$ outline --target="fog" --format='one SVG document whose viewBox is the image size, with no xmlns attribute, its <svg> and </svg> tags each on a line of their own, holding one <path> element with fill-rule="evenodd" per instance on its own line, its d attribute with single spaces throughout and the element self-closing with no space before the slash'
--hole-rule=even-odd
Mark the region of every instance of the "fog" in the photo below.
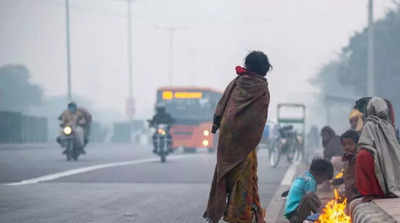
<svg viewBox="0 0 400 223">
<path fill-rule="evenodd" d="M 323 65 L 336 57 L 351 35 L 365 27 L 367 20 L 367 0 L 315 0 L 299 1 L 281 0 L 277 1 L 211 0 L 196 1 L 180 0 L 138 0 L 133 3 L 134 20 L 133 31 L 134 96 L 136 101 L 136 119 L 148 118 L 153 113 L 156 88 L 168 85 L 168 32 L 161 27 L 177 27 L 174 42 L 174 62 L 173 86 L 202 86 L 211 87 L 222 91 L 231 79 L 235 77 L 234 67 L 243 63 L 244 56 L 251 50 L 262 50 L 267 53 L 274 67 L 273 71 L 268 76 L 271 93 L 270 117 L 274 120 L 276 104 L 280 102 L 303 102 L 317 109 L 315 96 L 319 90 L 311 86 L 309 82 Z M 126 2 L 115 0 L 71 0 L 71 42 L 72 64 L 72 88 L 73 94 L 90 100 L 96 109 L 118 114 L 107 119 L 126 120 L 125 103 L 128 93 L 127 29 Z M 30 70 L 33 82 L 43 87 L 45 97 L 62 96 L 66 94 L 66 76 L 65 17 L 64 0 L 1 0 L 0 5 L 0 65 L 11 64 L 23 64 Z M 376 20 L 383 17 L 386 11 L 393 6 L 391 0 L 380 0 L 375 3 Z M 315 117 L 314 122 L 323 122 L 324 117 Z"/>
</svg>

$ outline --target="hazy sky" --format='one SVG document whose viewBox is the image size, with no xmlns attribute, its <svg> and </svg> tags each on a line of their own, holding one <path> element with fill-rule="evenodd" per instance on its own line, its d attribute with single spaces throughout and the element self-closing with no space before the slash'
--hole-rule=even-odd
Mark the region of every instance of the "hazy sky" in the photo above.
<svg viewBox="0 0 400 223">
<path fill-rule="evenodd" d="M 134 34 L 134 90 L 138 117 L 149 117 L 153 111 L 156 88 L 168 84 L 168 33 L 159 27 L 175 26 L 180 28 L 175 35 L 175 60 L 174 85 L 190 85 L 211 87 L 222 90 L 235 75 L 234 66 L 241 64 L 244 56 L 251 50 L 263 50 L 268 54 L 275 69 L 269 77 L 273 105 L 279 101 L 313 100 L 304 96 L 317 92 L 308 82 L 323 64 L 334 58 L 353 33 L 360 30 L 367 24 L 367 0 L 177 0 L 137 0 L 132 7 L 135 13 Z M 126 10 L 126 3 L 122 0 L 71 0 L 71 37 L 73 92 L 93 100 L 96 106 L 100 108 L 114 109 L 122 114 L 118 119 L 125 119 L 125 101 L 128 94 Z M 32 73 L 34 82 L 43 86 L 47 96 L 66 94 L 65 31 L 65 17 L 64 0 L 0 0 L 0 65 L 11 63 L 25 64 Z M 381 18 L 387 9 L 392 7 L 391 0 L 377 0 L 375 11 L 377 19 Z"/>
</svg>

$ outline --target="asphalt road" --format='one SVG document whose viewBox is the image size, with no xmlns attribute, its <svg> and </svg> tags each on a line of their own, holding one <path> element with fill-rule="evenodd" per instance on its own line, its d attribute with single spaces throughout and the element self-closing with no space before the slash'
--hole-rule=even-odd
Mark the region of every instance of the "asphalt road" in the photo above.
<svg viewBox="0 0 400 223">
<path fill-rule="evenodd" d="M 58 222 L 73 223 L 90 222 L 145 223 L 149 222 L 176 223 L 188 223 L 205 222 L 201 217 L 207 201 L 214 166 L 216 161 L 215 155 L 204 152 L 193 154 L 179 154 L 170 156 L 167 163 L 160 163 L 156 156 L 151 153 L 151 148 L 147 146 L 107 144 L 103 145 L 91 145 L 87 148 L 88 154 L 80 158 L 79 162 L 66 162 L 59 148 L 54 144 L 47 145 L 28 145 L 14 146 L 0 145 L 0 223 L 12 222 L 25 223 L 51 223 Z M 287 164 L 282 164 L 280 168 L 273 169 L 267 166 L 265 151 L 259 151 L 259 185 L 262 202 L 265 208 L 277 189 L 287 169 Z M 7 184 L 43 176 L 50 174 L 56 174 L 56 178 L 49 181 L 13 186 Z M 57 173 L 70 170 L 111 163 L 112 165 L 99 169 L 85 172 L 87 169 L 61 177 Z M 121 166 L 113 165 L 125 161 L 134 161 Z"/>
</svg>

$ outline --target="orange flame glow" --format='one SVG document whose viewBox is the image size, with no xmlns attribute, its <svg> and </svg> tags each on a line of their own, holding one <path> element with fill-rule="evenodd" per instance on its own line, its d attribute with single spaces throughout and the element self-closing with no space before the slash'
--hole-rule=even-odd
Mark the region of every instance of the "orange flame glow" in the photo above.
<svg viewBox="0 0 400 223">
<path fill-rule="evenodd" d="M 344 173 L 344 169 L 342 169 L 335 177 L 335 179 L 338 179 L 343 177 Z"/>
<path fill-rule="evenodd" d="M 351 223 L 351 217 L 346 214 L 345 211 L 347 203 L 347 199 L 340 196 L 336 188 L 334 191 L 334 199 L 328 202 L 324 208 L 321 215 L 320 215 L 318 220 L 317 223 Z"/>
</svg>

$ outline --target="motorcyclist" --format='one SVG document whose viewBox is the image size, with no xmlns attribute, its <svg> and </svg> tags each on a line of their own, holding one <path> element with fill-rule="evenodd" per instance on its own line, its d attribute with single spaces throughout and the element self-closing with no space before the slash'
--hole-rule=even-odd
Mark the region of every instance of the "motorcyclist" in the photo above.
<svg viewBox="0 0 400 223">
<path fill-rule="evenodd" d="M 167 129 L 167 134 L 169 145 L 169 149 L 172 143 L 172 137 L 170 134 L 169 129 L 171 126 L 175 121 L 171 116 L 171 115 L 166 112 L 166 109 L 164 104 L 158 104 L 156 107 L 156 113 L 150 121 L 150 127 L 152 127 L 157 128 L 159 124 L 164 124 L 168 126 Z M 157 132 L 156 131 L 153 135 L 153 153 L 157 153 L 156 136 Z"/>
<path fill-rule="evenodd" d="M 68 104 L 67 110 L 65 110 L 59 117 L 60 122 L 61 120 L 61 126 L 69 125 L 75 127 L 75 132 L 77 136 L 79 146 L 82 151 L 83 155 L 87 152 L 83 149 L 88 142 L 89 138 L 90 125 L 92 120 L 92 117 L 88 111 L 82 108 L 78 108 L 77 104 L 73 102 L 72 102 Z"/>
</svg>

